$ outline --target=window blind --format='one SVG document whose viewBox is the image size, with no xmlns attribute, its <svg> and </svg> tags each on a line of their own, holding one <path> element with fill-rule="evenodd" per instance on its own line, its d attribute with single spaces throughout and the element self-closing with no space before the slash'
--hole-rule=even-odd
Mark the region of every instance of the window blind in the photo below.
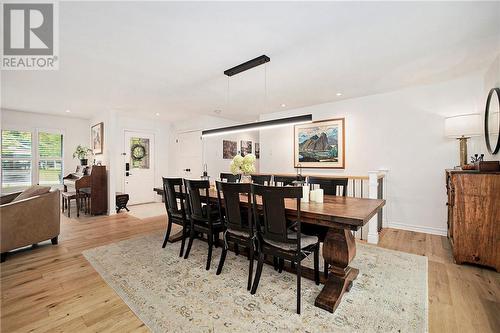
<svg viewBox="0 0 500 333">
<path fill-rule="evenodd" d="M 2 162 L 2 190 L 13 191 L 25 187 L 30 186 L 32 182 L 32 137 L 31 132 L 11 130 L 2 130 L 1 138 L 2 138 L 1 150 Z"/>
</svg>

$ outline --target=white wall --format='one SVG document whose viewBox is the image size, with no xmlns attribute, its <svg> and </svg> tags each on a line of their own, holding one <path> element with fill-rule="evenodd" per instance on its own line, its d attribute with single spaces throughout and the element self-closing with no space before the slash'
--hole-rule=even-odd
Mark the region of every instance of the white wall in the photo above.
<svg viewBox="0 0 500 333">
<path fill-rule="evenodd" d="M 238 152 L 240 148 L 240 140 L 248 140 L 252 141 L 252 149 L 254 153 L 254 143 L 259 141 L 259 133 L 255 131 L 253 132 L 244 132 L 235 134 L 220 136 L 205 138 L 200 143 L 199 151 L 202 155 L 202 163 L 207 163 L 208 173 L 211 179 L 218 179 L 221 172 L 228 172 L 230 161 L 222 158 L 222 140 L 230 140 L 238 142 Z M 199 131 L 216 128 L 235 125 L 240 123 L 235 121 L 220 117 L 212 116 L 201 116 L 194 119 L 190 119 L 186 121 L 179 121 L 172 124 L 171 130 L 172 132 L 170 148 L 172 152 L 176 152 L 175 145 L 175 140 L 176 134 L 195 130 Z M 169 169 L 172 176 L 180 176 L 175 172 L 179 169 L 176 164 L 176 159 L 170 159 Z M 259 160 L 257 160 L 256 166 L 257 172 L 259 169 Z"/>
<path fill-rule="evenodd" d="M 238 153 L 240 153 L 241 145 L 240 147 L 241 140 L 250 141 L 252 142 L 252 153 L 255 154 L 255 143 L 259 141 L 259 131 L 252 131 L 250 132 L 244 132 L 211 137 L 204 138 L 203 142 L 204 160 L 207 165 L 208 173 L 211 179 L 219 179 L 220 174 L 221 172 L 230 173 L 230 167 L 231 159 L 223 159 L 223 140 L 237 141 L 237 145 Z M 255 165 L 257 174 L 260 170 L 259 165 L 260 159 L 257 159 Z"/>
<path fill-rule="evenodd" d="M 472 75 L 443 83 L 407 88 L 388 93 L 324 104 L 272 114 L 261 115 L 261 120 L 266 120 L 294 115 L 311 113 L 314 120 L 345 118 L 346 141 L 346 170 L 326 170 L 314 169 L 304 170 L 304 173 L 359 175 L 366 175 L 369 170 L 388 169 L 386 193 L 387 204 L 385 213 L 389 226 L 446 235 L 446 199 L 444 170 L 458 164 L 458 142 L 444 138 L 444 117 L 468 113 L 481 112 L 486 98 L 484 86 L 484 73 L 476 73 Z M 262 173 L 295 173 L 293 166 L 293 126 L 270 130 L 262 130 L 260 134 L 261 150 L 260 168 Z M 487 159 L 498 159 L 498 154 L 494 157 L 486 154 L 482 138 L 472 138 L 469 147 L 469 155 L 476 152 L 485 153 Z"/>
<path fill-rule="evenodd" d="M 91 125 L 104 122 L 104 154 L 96 156 L 96 160 L 102 161 L 102 164 L 107 166 L 108 174 L 108 204 L 109 214 L 114 214 L 115 209 L 115 192 L 124 192 L 124 186 L 125 160 L 123 154 L 125 147 L 124 136 L 125 130 L 133 130 L 153 133 L 155 137 L 155 186 L 161 186 L 162 182 L 160 177 L 168 175 L 170 131 L 171 123 L 159 119 L 155 120 L 123 116 L 114 111 L 107 111 L 90 120 Z M 159 197 L 152 196 L 158 200 Z"/>
<path fill-rule="evenodd" d="M 29 130 L 35 133 L 36 129 L 43 130 L 50 130 L 61 131 L 63 134 L 63 176 L 76 171 L 76 166 L 80 164 L 79 159 L 73 159 L 72 155 L 77 145 L 89 145 L 90 131 L 88 120 L 84 119 L 62 116 L 56 116 L 36 113 L 24 112 L 12 110 L 2 109 L 1 129 L 20 129 Z"/>
</svg>

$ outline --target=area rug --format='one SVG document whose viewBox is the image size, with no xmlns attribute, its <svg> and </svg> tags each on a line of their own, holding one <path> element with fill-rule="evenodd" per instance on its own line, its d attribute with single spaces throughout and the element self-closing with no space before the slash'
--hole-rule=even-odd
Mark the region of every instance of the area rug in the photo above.
<svg viewBox="0 0 500 333">
<path fill-rule="evenodd" d="M 164 203 L 154 202 L 156 203 L 150 203 L 135 205 L 128 206 L 129 210 L 128 214 L 140 219 L 144 219 L 152 217 L 161 216 L 165 216 L 166 220 L 166 212 Z"/>
<path fill-rule="evenodd" d="M 428 310 L 427 261 L 426 257 L 388 250 L 360 243 L 357 244 L 357 255 L 351 266 L 359 268 L 360 272 L 350 291 L 344 295 L 342 302 L 333 314 L 314 306 L 314 301 L 322 287 L 307 279 L 302 279 L 302 315 L 296 315 L 296 276 L 285 272 L 280 274 L 271 267 L 265 264 L 256 295 L 251 295 L 246 289 L 248 262 L 244 256 L 228 253 L 221 276 L 215 274 L 220 254 L 220 248 L 214 250 L 211 271 L 205 271 L 207 244 L 195 239 L 189 258 L 185 260 L 178 257 L 180 243 L 169 243 L 165 249 L 160 248 L 164 237 L 161 233 L 157 233 L 88 250 L 82 253 L 96 270 L 143 322 L 154 332 L 428 332 Z M 312 267 L 312 259 L 308 258 L 304 265 Z"/>
</svg>

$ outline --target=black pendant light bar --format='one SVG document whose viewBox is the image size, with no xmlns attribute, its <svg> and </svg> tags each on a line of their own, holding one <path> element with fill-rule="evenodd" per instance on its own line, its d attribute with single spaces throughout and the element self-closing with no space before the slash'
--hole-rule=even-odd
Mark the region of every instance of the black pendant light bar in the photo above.
<svg viewBox="0 0 500 333">
<path fill-rule="evenodd" d="M 242 72 L 258 66 L 261 65 L 270 61 L 269 57 L 265 55 L 263 55 L 236 66 L 224 71 L 224 74 L 230 77 L 231 76 L 238 74 Z"/>
<path fill-rule="evenodd" d="M 247 131 L 265 129 L 275 127 L 305 123 L 312 122 L 312 115 L 310 114 L 305 115 L 290 117 L 250 123 L 220 128 L 207 130 L 202 130 L 202 137 L 214 136 Z"/>
</svg>

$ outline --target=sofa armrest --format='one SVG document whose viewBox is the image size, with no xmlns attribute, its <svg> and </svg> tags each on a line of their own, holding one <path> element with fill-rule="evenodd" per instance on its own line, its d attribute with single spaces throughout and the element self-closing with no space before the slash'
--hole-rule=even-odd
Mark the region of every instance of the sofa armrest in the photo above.
<svg viewBox="0 0 500 333">
<path fill-rule="evenodd" d="M 18 201 L 5 204 L 0 207 L 0 213 L 1 217 L 0 222 L 1 242 L 0 247 L 2 253 L 21 247 L 29 245 L 53 238 L 59 235 L 60 231 L 60 196 L 59 189 L 48 193 Z"/>
</svg>

